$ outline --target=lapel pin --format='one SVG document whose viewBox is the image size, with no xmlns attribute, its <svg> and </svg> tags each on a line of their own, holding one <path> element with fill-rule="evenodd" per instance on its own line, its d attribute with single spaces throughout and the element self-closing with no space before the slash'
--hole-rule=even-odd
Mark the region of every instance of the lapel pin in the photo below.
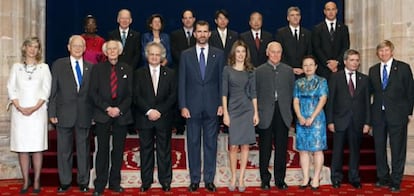
<svg viewBox="0 0 414 196">
<path fill-rule="evenodd" d="M 86 66 L 85 70 L 87 71 L 88 69 Z"/>
<path fill-rule="evenodd" d="M 124 73 L 123 78 L 127 78 L 127 75 L 125 74 Z"/>
<path fill-rule="evenodd" d="M 123 70 L 124 69 L 121 65 L 121 70 Z"/>
<path fill-rule="evenodd" d="M 215 58 L 215 54 L 213 54 L 212 57 Z"/>
<path fill-rule="evenodd" d="M 167 75 L 165 71 L 164 70 L 163 74 L 165 77 Z"/>
<path fill-rule="evenodd" d="M 397 69 L 397 67 L 394 67 L 395 72 Z"/>
</svg>

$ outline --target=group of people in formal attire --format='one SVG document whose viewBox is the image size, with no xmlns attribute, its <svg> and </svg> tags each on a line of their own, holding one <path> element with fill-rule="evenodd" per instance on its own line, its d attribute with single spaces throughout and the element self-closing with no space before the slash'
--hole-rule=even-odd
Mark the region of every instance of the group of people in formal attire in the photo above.
<svg viewBox="0 0 414 196">
<path fill-rule="evenodd" d="M 230 171 L 229 191 L 246 191 L 245 177 L 250 145 L 256 143 L 256 132 L 259 136 L 259 168 L 262 190 L 269 190 L 272 173 L 269 169 L 271 154 L 274 148 L 273 178 L 276 187 L 281 190 L 288 189 L 285 179 L 286 171 L 286 157 L 289 129 L 293 125 L 296 131 L 296 148 L 299 152 L 303 178 L 299 188 L 318 190 L 324 161 L 323 150 L 327 150 L 327 129 L 333 133 L 333 154 L 331 168 L 331 179 L 333 188 L 340 188 L 343 175 L 342 169 L 344 144 L 348 142 L 350 150 L 349 171 L 348 177 L 351 185 L 361 189 L 361 180 L 359 176 L 359 151 L 362 135 L 372 130 L 375 143 L 378 187 L 387 186 L 394 192 L 399 192 L 406 158 L 407 126 L 414 104 L 414 90 L 412 73 L 409 65 L 393 58 L 394 44 L 386 39 L 379 43 L 376 50 L 380 62 L 371 67 L 368 75 L 359 72 L 360 52 L 349 48 L 349 35 L 347 26 L 336 19 L 337 9 L 335 2 L 327 2 L 324 8 L 325 20 L 316 26 L 312 32 L 300 26 L 301 15 L 299 7 L 290 7 L 287 12 L 288 25 L 278 30 L 275 37 L 270 33 L 262 29 L 262 14 L 253 11 L 249 19 L 250 30 L 240 34 L 227 28 L 229 21 L 228 13 L 224 10 L 218 10 L 215 15 L 216 30 L 212 30 L 208 22 L 196 19 L 191 9 L 182 12 L 183 27 L 169 34 L 162 32 L 164 20 L 160 14 L 151 15 L 147 23 L 149 32 L 142 35 L 129 27 L 132 22 L 131 13 L 125 9 L 119 10 L 117 20 L 120 27 L 109 33 L 107 42 L 96 33 L 97 19 L 89 15 L 84 19 L 85 34 L 70 36 L 67 47 L 70 56 L 56 60 L 50 68 L 42 60 L 42 48 L 38 38 L 32 37 L 25 40 L 22 46 L 22 61 L 12 66 L 7 86 L 11 105 L 11 150 L 19 153 L 19 160 L 24 182 L 20 193 L 27 193 L 32 183 L 29 177 L 30 154 L 34 171 L 33 192 L 40 193 L 40 177 L 43 151 L 47 149 L 47 136 L 48 120 L 56 126 L 59 180 L 58 192 L 66 192 L 72 185 L 73 144 L 75 139 L 78 172 L 77 183 L 81 192 L 89 192 L 90 167 L 90 134 L 92 127 L 97 140 L 97 151 L 95 165 L 94 195 L 102 195 L 106 186 L 114 192 L 124 192 L 121 182 L 121 169 L 125 139 L 132 123 L 138 132 L 140 142 L 141 192 L 149 191 L 154 181 L 154 165 L 157 158 L 158 179 L 163 191 L 170 191 L 172 180 L 171 147 L 172 126 L 182 135 L 185 126 L 187 142 L 190 183 L 188 190 L 192 192 L 197 191 L 202 180 L 207 191 L 215 192 L 217 141 L 220 119 L 228 127 Z M 387 137 L 391 147 L 391 169 L 387 162 L 386 146 Z"/>
</svg>

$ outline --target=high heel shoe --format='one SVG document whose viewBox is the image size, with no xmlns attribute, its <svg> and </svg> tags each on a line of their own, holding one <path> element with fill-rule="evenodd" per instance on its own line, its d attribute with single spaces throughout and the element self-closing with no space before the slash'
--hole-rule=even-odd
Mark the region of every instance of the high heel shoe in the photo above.
<svg viewBox="0 0 414 196">
<path fill-rule="evenodd" d="M 242 185 L 244 186 L 238 186 L 238 191 L 240 192 L 244 192 L 246 190 L 246 186 Z"/>
<path fill-rule="evenodd" d="M 23 186 L 20 191 L 19 194 L 24 194 L 28 193 L 28 191 L 31 185 L 31 181 L 29 181 L 26 187 Z"/>
<path fill-rule="evenodd" d="M 35 186 L 33 186 L 33 191 L 31 192 L 37 194 L 41 192 L 41 189 L 40 182 L 38 188 L 35 188 Z"/>
<path fill-rule="evenodd" d="M 311 186 L 311 178 L 309 178 L 308 183 L 305 185 L 299 185 L 299 189 L 305 189 L 309 186 Z"/>
<path fill-rule="evenodd" d="M 235 191 L 236 187 L 235 183 L 236 185 L 236 181 L 234 184 L 230 183 L 229 182 L 228 189 L 231 193 L 232 192 Z"/>
<path fill-rule="evenodd" d="M 315 186 L 309 185 L 311 186 L 311 190 L 315 191 L 319 189 L 320 184 L 320 180 L 319 179 L 318 186 L 314 187 Z"/>
</svg>

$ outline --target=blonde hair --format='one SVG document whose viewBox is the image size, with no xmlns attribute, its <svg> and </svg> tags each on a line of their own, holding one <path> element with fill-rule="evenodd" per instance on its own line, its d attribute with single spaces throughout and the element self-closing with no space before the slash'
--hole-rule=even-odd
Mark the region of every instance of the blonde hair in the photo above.
<svg viewBox="0 0 414 196">
<path fill-rule="evenodd" d="M 42 53 L 42 48 L 41 43 L 39 38 L 35 36 L 27 38 L 26 38 L 23 43 L 21 49 L 21 58 L 22 62 L 25 62 L 27 57 L 26 56 L 26 47 L 34 43 L 37 43 L 38 45 L 38 53 L 36 55 L 35 59 L 37 62 L 37 63 L 41 62 L 42 58 L 43 58 Z"/>
</svg>

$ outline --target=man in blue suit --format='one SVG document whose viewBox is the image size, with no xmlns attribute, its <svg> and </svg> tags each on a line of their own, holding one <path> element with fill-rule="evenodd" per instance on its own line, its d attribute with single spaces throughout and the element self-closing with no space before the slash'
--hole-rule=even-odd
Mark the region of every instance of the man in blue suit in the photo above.
<svg viewBox="0 0 414 196">
<path fill-rule="evenodd" d="M 208 40 L 211 34 L 209 28 L 209 24 L 205 21 L 198 21 L 195 26 L 194 33 L 196 40 L 196 45 L 182 52 L 180 59 L 179 76 L 179 107 L 181 110 L 181 114 L 187 121 L 187 143 L 190 173 L 191 183 L 189 187 L 190 192 L 196 191 L 199 187 L 201 176 L 201 136 L 203 139 L 203 162 L 203 180 L 208 191 L 215 192 L 216 188 L 214 184 L 214 179 L 216 166 L 218 117 L 222 115 L 221 96 L 221 86 L 222 71 L 224 64 L 224 57 L 223 50 L 208 45 Z"/>
</svg>

